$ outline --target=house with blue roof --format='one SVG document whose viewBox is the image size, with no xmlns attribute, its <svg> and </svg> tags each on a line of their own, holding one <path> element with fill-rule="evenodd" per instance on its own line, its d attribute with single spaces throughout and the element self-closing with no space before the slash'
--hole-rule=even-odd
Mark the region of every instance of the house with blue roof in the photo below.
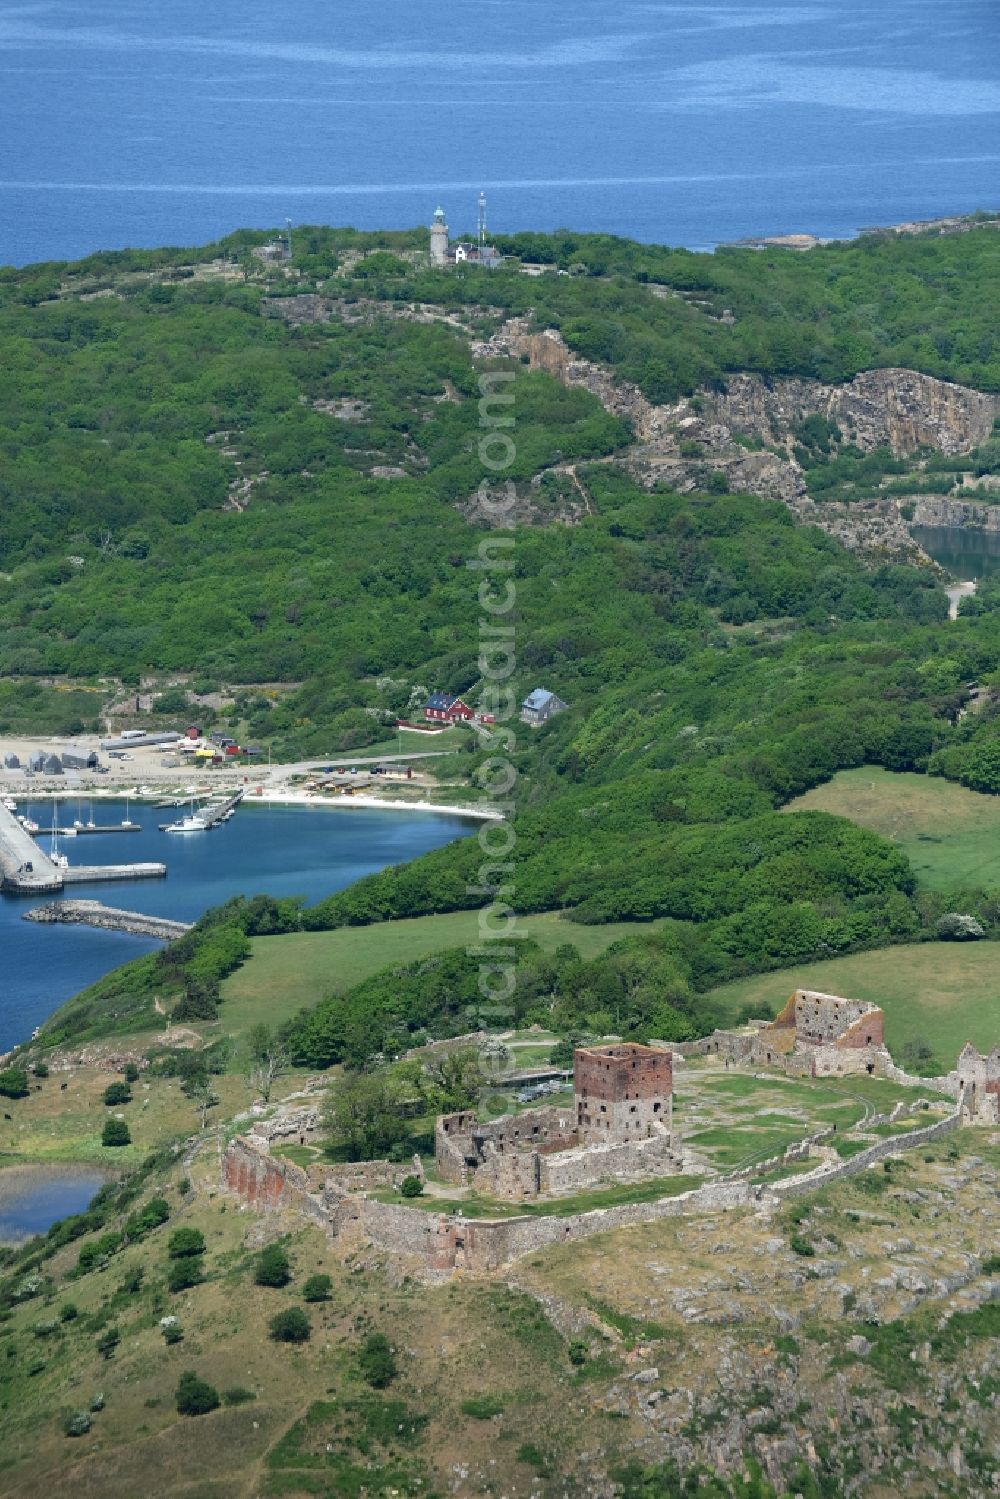
<svg viewBox="0 0 1000 1499">
<path fill-rule="evenodd" d="M 522 704 L 520 716 L 521 721 L 533 725 L 543 724 L 554 714 L 565 710 L 568 705 L 552 692 L 542 688 L 535 688 L 526 698 Z"/>
</svg>

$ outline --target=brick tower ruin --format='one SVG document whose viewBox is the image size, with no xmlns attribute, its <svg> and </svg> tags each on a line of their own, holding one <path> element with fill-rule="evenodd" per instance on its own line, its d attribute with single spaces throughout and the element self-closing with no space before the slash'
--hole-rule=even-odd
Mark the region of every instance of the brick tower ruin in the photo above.
<svg viewBox="0 0 1000 1499">
<path fill-rule="evenodd" d="M 574 1054 L 574 1088 L 576 1100 L 578 1134 L 582 1145 L 629 1143 L 670 1131 L 672 1123 L 672 1059 L 670 1051 L 632 1043 L 622 1043 L 577 1049 Z"/>
</svg>

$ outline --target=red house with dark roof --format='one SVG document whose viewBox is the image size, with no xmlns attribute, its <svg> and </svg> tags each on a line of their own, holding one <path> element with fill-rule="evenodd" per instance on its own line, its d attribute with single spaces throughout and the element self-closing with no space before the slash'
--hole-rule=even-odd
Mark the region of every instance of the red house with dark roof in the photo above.
<svg viewBox="0 0 1000 1499">
<path fill-rule="evenodd" d="M 430 696 L 424 710 L 425 719 L 436 722 L 454 723 L 460 721 L 469 721 L 475 718 L 474 712 L 459 697 L 438 691 Z"/>
</svg>

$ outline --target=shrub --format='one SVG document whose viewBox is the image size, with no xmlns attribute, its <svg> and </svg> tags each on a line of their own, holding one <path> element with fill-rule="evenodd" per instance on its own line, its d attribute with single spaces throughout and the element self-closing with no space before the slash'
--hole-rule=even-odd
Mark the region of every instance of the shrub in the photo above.
<svg viewBox="0 0 1000 1499">
<path fill-rule="evenodd" d="M 121 1290 L 129 1295 L 136 1295 L 141 1289 L 144 1279 L 144 1266 L 136 1265 L 127 1272 L 121 1284 Z"/>
<path fill-rule="evenodd" d="M 289 1258 L 284 1248 L 276 1244 L 265 1247 L 258 1255 L 254 1271 L 254 1280 L 259 1285 L 274 1287 L 282 1287 L 288 1284 L 292 1278 Z"/>
<path fill-rule="evenodd" d="M 179 1259 L 204 1254 L 206 1245 L 203 1233 L 195 1227 L 181 1227 L 174 1231 L 168 1242 L 168 1255 L 174 1259 Z"/>
<path fill-rule="evenodd" d="M 302 1343 L 309 1340 L 311 1333 L 311 1327 L 307 1314 L 300 1308 L 294 1307 L 278 1313 L 270 1319 L 269 1334 L 273 1340 L 297 1343 Z"/>
<path fill-rule="evenodd" d="M 815 1250 L 812 1244 L 799 1234 L 792 1234 L 790 1241 L 790 1247 L 794 1253 L 804 1257 L 813 1257 L 815 1254 Z"/>
<path fill-rule="evenodd" d="M 76 1319 L 79 1316 L 78 1309 L 74 1303 L 68 1302 L 61 1306 L 59 1313 L 60 1320 L 64 1322 L 68 1322 Z"/>
<path fill-rule="evenodd" d="M 79 1437 L 89 1432 L 93 1424 L 92 1417 L 88 1411 L 78 1411 L 66 1417 L 63 1424 L 63 1429 L 66 1436 L 71 1437 Z"/>
<path fill-rule="evenodd" d="M 399 1190 L 401 1195 L 405 1198 L 414 1198 L 422 1195 L 424 1189 L 423 1182 L 419 1176 L 412 1174 L 407 1176 L 402 1180 Z"/>
<path fill-rule="evenodd" d="M 200 1379 L 193 1371 L 186 1371 L 181 1375 L 176 1392 L 176 1406 L 178 1413 L 193 1416 L 209 1413 L 220 1405 L 220 1398 L 216 1389 L 205 1381 Z"/>
<path fill-rule="evenodd" d="M 579 1339 L 575 1339 L 570 1342 L 568 1350 L 568 1356 L 571 1363 L 577 1366 L 583 1365 L 586 1361 L 588 1354 L 588 1348 L 586 1342 Z"/>
<path fill-rule="evenodd" d="M 27 1072 L 20 1068 L 12 1067 L 0 1071 L 0 1095 L 13 1099 L 25 1097 L 29 1094 L 28 1077 Z"/>
<path fill-rule="evenodd" d="M 228 1406 L 235 1406 L 251 1402 L 257 1398 L 255 1392 L 241 1386 L 234 1386 L 224 1391 L 222 1397 L 224 1403 Z"/>
<path fill-rule="evenodd" d="M 132 1142 L 129 1127 L 126 1122 L 114 1119 L 107 1119 L 102 1130 L 101 1144 L 106 1147 L 119 1147 L 128 1145 Z"/>
<path fill-rule="evenodd" d="M 305 1281 L 302 1292 L 303 1298 L 306 1302 L 321 1302 L 329 1300 L 332 1285 L 331 1276 L 324 1274 L 314 1274 Z"/>
<path fill-rule="evenodd" d="M 43 1061 L 37 1061 L 32 1068 L 35 1077 L 39 1079 L 46 1079 L 49 1075 L 49 1066 Z"/>
<path fill-rule="evenodd" d="M 106 1361 L 111 1359 L 120 1341 L 120 1334 L 117 1328 L 113 1326 L 107 1329 L 96 1342 L 97 1350 Z"/>
<path fill-rule="evenodd" d="M 502 1399 L 492 1396 L 479 1396 L 463 1400 L 460 1408 L 464 1414 L 477 1419 L 490 1419 L 502 1413 L 504 1408 L 504 1403 Z"/>
<path fill-rule="evenodd" d="M 167 1279 L 168 1289 L 174 1294 L 192 1287 L 202 1282 L 205 1278 L 201 1266 L 199 1257 L 191 1256 L 175 1260 L 170 1266 Z"/>
<path fill-rule="evenodd" d="M 110 1107 L 126 1104 L 132 1102 L 132 1094 L 127 1082 L 112 1082 L 106 1088 L 103 1095 L 103 1101 L 105 1105 Z"/>
<path fill-rule="evenodd" d="M 1000 1254 L 991 1254 L 985 1258 L 982 1264 L 981 1271 L 983 1275 L 991 1276 L 1000 1274 Z"/>
<path fill-rule="evenodd" d="M 162 1329 L 164 1340 L 167 1345 L 175 1345 L 184 1339 L 184 1334 L 182 1329 L 175 1321 Z"/>
<path fill-rule="evenodd" d="M 397 1375 L 398 1369 L 392 1348 L 384 1334 L 374 1333 L 367 1336 L 361 1346 L 358 1357 L 360 1372 L 365 1381 L 374 1388 L 381 1389 L 387 1387 Z"/>
<path fill-rule="evenodd" d="M 140 1074 L 138 1066 L 133 1062 L 129 1062 L 124 1069 L 124 1076 L 126 1083 L 132 1084 L 138 1081 Z"/>
</svg>

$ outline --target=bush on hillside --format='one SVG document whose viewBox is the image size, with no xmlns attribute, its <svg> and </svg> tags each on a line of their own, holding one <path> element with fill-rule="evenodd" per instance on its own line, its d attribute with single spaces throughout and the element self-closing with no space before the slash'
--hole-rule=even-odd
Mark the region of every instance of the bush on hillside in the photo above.
<svg viewBox="0 0 1000 1499">
<path fill-rule="evenodd" d="M 8 1098 L 15 1099 L 27 1096 L 29 1092 L 28 1077 L 26 1071 L 20 1068 L 12 1067 L 0 1071 L 0 1095 Z"/>
<path fill-rule="evenodd" d="M 266 1246 L 259 1254 L 254 1267 L 254 1280 L 257 1285 L 282 1288 L 292 1280 L 291 1269 L 287 1252 L 279 1244 Z"/>
<path fill-rule="evenodd" d="M 300 1308 L 294 1307 L 278 1313 L 269 1320 L 269 1335 L 272 1340 L 296 1343 L 302 1343 L 309 1340 L 311 1333 L 311 1327 L 307 1314 Z"/>
<path fill-rule="evenodd" d="M 124 1121 L 109 1118 L 105 1123 L 102 1131 L 101 1142 L 104 1147 L 120 1147 L 129 1145 L 132 1141 L 128 1124 Z"/>
<path fill-rule="evenodd" d="M 393 1350 L 387 1338 L 382 1333 L 372 1333 L 367 1336 L 361 1345 L 358 1356 L 359 1369 L 364 1380 L 375 1389 L 386 1388 L 398 1374 L 398 1368 Z"/>
<path fill-rule="evenodd" d="M 186 1371 L 181 1375 L 176 1392 L 176 1406 L 178 1413 L 193 1416 L 209 1413 L 220 1406 L 220 1396 L 215 1388 L 200 1378 L 192 1371 Z"/>
<path fill-rule="evenodd" d="M 190 1288 L 202 1282 L 205 1278 L 201 1267 L 200 1258 L 195 1256 L 175 1260 L 171 1263 L 168 1273 L 167 1281 L 168 1289 L 174 1294 Z"/>
<path fill-rule="evenodd" d="M 132 1094 L 127 1082 L 113 1082 L 106 1087 L 103 1096 L 103 1103 L 108 1107 L 123 1105 L 132 1102 Z"/>
<path fill-rule="evenodd" d="M 329 1275 L 320 1273 L 308 1277 L 303 1286 L 302 1294 L 305 1301 L 314 1303 L 330 1300 L 332 1281 Z"/>
<path fill-rule="evenodd" d="M 203 1233 L 197 1228 L 185 1226 L 175 1230 L 168 1242 L 168 1255 L 175 1260 L 204 1254 L 206 1246 Z"/>
</svg>

